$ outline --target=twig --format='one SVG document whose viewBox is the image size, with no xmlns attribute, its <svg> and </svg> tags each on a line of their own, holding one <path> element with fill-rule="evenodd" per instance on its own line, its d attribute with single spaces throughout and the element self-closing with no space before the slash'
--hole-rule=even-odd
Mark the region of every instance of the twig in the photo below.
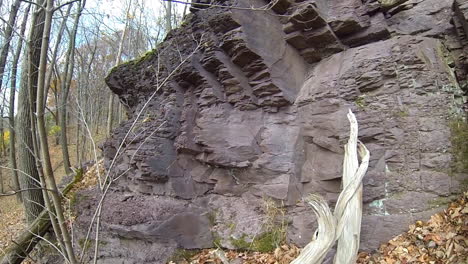
<svg viewBox="0 0 468 264">
<path fill-rule="evenodd" d="M 111 185 L 114 181 L 110 180 L 108 181 L 112 169 L 115 163 L 118 156 L 122 150 L 124 144 L 126 140 L 135 126 L 142 114 L 149 104 L 150 101 L 154 98 L 161 87 L 165 85 L 174 74 L 178 71 L 180 67 L 198 51 L 202 44 L 198 42 L 196 47 L 189 56 L 188 56 L 167 76 L 161 84 L 159 84 L 155 90 L 147 100 L 136 116 L 134 121 L 127 132 L 119 146 L 114 156 L 106 174 L 105 178 L 104 183 L 108 182 L 103 191 L 101 198 L 93 215 L 90 226 L 88 228 L 87 234 L 85 238 L 85 244 L 89 239 L 90 235 L 94 221 L 96 220 L 96 231 L 97 235 L 99 234 L 100 222 L 100 215 L 102 211 L 102 206 L 109 189 Z M 95 249 L 94 255 L 94 259 L 98 258 L 97 257 L 97 250 Z M 80 260 L 82 260 L 84 255 L 83 251 L 80 256 Z M 202 37 L 203 40 L 203 34 Z"/>
<path fill-rule="evenodd" d="M 12 191 L 4 193 L 0 193 L 0 196 L 10 196 L 27 191 L 34 190 L 46 190 L 50 192 L 53 192 L 53 190 L 39 187 L 37 188 L 29 188 L 17 190 Z"/>
<path fill-rule="evenodd" d="M 41 236 L 32 232 L 29 230 L 28 230 L 32 235 L 44 241 L 50 245 L 58 252 L 59 252 L 67 263 L 70 263 L 64 253 L 65 252 L 63 252 L 56 246 L 50 241 L 44 237 Z"/>
<path fill-rule="evenodd" d="M 248 7 L 230 6 L 220 5 L 205 3 L 198 3 L 186 2 L 178 0 L 162 0 L 165 2 L 171 2 L 183 4 L 188 5 L 193 5 L 195 9 L 197 7 L 195 6 L 215 7 L 244 10 L 257 11 L 266 11 L 271 9 L 279 0 L 276 0 L 268 4 L 261 7 L 256 8 L 252 7 Z"/>
<path fill-rule="evenodd" d="M 74 0 L 67 2 L 60 5 L 54 8 L 53 11 L 54 12 L 58 10 L 67 5 L 72 4 L 75 2 L 79 1 L 81 0 Z"/>
</svg>

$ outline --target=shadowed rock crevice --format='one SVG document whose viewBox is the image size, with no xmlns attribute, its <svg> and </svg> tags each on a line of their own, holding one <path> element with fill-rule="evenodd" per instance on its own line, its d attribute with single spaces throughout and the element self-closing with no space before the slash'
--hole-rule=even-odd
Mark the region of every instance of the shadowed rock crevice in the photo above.
<svg viewBox="0 0 468 264">
<path fill-rule="evenodd" d="M 182 27 L 171 32 L 163 43 L 143 58 L 114 68 L 105 81 L 128 107 L 129 120 L 121 124 L 103 146 L 105 161 L 108 167 L 123 137 L 150 96 L 160 87 L 133 128 L 110 174 L 117 176 L 127 171 L 115 184 L 103 210 L 103 239 L 109 242 L 101 253 L 102 264 L 122 260 L 134 263 L 163 263 L 175 248 L 203 248 L 218 245 L 233 249 L 242 238 L 248 242 L 265 232 L 268 220 L 264 203 L 272 199 L 288 213 L 282 221 L 288 224 L 287 241 L 301 245 L 309 242 L 315 224 L 301 198 L 308 193 L 320 193 L 333 205 L 341 189 L 343 147 L 348 135 L 347 111 L 352 108 L 360 124 L 360 138 L 371 151 L 370 166 L 364 181 L 364 209 L 361 248 L 370 250 L 404 230 L 411 221 L 426 218 L 438 210 L 437 205 L 460 191 L 466 175 L 452 169 L 450 121 L 464 115 L 467 61 L 467 1 L 443 0 L 393 1 L 392 5 L 382 5 L 381 1 L 339 0 L 280 0 L 268 11 L 215 8 L 198 10 L 188 16 Z M 98 200 L 97 193 L 89 193 L 89 198 L 79 204 L 79 208 L 92 208 Z M 242 7 L 260 7 L 268 3 L 259 0 L 235 2 Z M 85 213 L 77 218 L 78 226 L 84 230 L 92 215 Z M 194 51 L 198 44 L 200 48 L 186 62 L 180 63 Z M 230 5 L 228 0 L 218 4 Z"/>
</svg>

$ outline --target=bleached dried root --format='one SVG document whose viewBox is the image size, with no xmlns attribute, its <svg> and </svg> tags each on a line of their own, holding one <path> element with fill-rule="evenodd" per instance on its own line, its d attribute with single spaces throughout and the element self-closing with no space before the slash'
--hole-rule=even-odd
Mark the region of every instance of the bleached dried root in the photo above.
<svg viewBox="0 0 468 264">
<path fill-rule="evenodd" d="M 321 196 L 312 194 L 306 198 L 306 202 L 311 206 L 316 216 L 318 223 L 318 228 L 311 242 L 303 249 L 301 253 L 291 264 L 321 263 L 325 257 L 329 249 L 333 246 L 335 239 L 336 221 L 326 201 Z"/>
<path fill-rule="evenodd" d="M 345 147 L 345 152 L 343 166 L 343 190 L 340 195 L 336 204 L 334 214 L 332 214 L 325 200 L 321 197 L 317 195 L 310 195 L 306 200 L 312 207 L 317 218 L 318 224 L 318 228 L 312 240 L 302 251 L 298 258 L 296 258 L 291 264 L 321 264 L 330 248 L 338 241 L 338 246 L 334 261 L 335 264 L 350 264 L 355 263 L 359 247 L 360 232 L 362 215 L 362 180 L 367 170 L 369 162 L 370 154 L 365 145 L 358 141 L 357 137 L 358 133 L 358 123 L 353 113 L 350 110 L 347 116 L 350 122 L 350 137 L 348 142 Z M 361 160 L 361 165 L 358 161 L 358 153 Z"/>
</svg>

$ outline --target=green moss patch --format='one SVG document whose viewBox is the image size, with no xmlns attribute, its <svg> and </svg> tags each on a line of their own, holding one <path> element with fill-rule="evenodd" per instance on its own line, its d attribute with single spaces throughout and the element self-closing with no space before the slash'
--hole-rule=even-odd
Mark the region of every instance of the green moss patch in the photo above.
<svg viewBox="0 0 468 264">
<path fill-rule="evenodd" d="M 450 122 L 451 138 L 452 151 L 453 157 L 452 166 L 452 171 L 456 173 L 468 173 L 468 125 L 465 120 L 461 118 L 457 118 Z"/>
<path fill-rule="evenodd" d="M 237 238 L 230 237 L 229 240 L 234 247 L 239 250 L 252 250 L 251 245 L 252 243 L 247 241 L 248 236 L 245 234 L 243 234 L 240 238 L 236 239 Z"/>
</svg>

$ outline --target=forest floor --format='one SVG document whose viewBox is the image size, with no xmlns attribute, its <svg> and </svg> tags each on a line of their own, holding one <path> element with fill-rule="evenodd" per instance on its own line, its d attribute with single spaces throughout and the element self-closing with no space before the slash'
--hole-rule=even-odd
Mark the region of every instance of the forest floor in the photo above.
<svg viewBox="0 0 468 264">
<path fill-rule="evenodd" d="M 456 200 L 450 203 L 443 212 L 433 215 L 428 222 L 418 221 L 409 226 L 409 230 L 405 233 L 398 235 L 387 243 L 382 244 L 378 250 L 372 254 L 365 252 L 360 252 L 356 263 L 361 264 L 399 264 L 414 263 L 445 264 L 468 264 L 468 192 L 465 192 Z M 185 259 L 169 263 L 171 264 L 196 264 L 209 263 L 224 264 L 218 255 L 223 254 L 229 263 L 258 264 L 288 264 L 298 256 L 301 250 L 293 245 L 283 245 L 273 251 L 268 253 L 250 252 L 239 252 L 231 250 L 223 252 L 216 249 L 204 250 L 197 254 L 192 256 L 185 255 Z"/>
<path fill-rule="evenodd" d="M 2 255 L 3 250 L 12 243 L 13 238 L 17 235 L 26 227 L 25 220 L 24 210 L 21 204 L 16 200 L 16 196 L 11 195 L 9 196 L 0 196 L 0 219 L 3 219 L 0 222 L 0 255 Z M 56 143 L 55 136 L 49 136 L 48 139 L 50 147 L 50 153 L 52 165 L 57 184 L 61 182 L 62 178 L 66 175 L 63 164 L 61 145 Z M 2 169 L 3 175 L 2 179 L 4 186 L 4 193 L 12 190 L 11 174 L 7 169 Z M 69 147 L 70 162 L 73 164 L 77 164 L 77 155 L 76 144 L 71 143 Z M 7 159 L 4 159 L 0 162 L 3 167 L 9 167 Z M 75 133 L 75 130 L 72 126 L 68 131 L 70 135 Z M 104 140 L 104 135 L 99 135 L 97 142 Z"/>
</svg>

